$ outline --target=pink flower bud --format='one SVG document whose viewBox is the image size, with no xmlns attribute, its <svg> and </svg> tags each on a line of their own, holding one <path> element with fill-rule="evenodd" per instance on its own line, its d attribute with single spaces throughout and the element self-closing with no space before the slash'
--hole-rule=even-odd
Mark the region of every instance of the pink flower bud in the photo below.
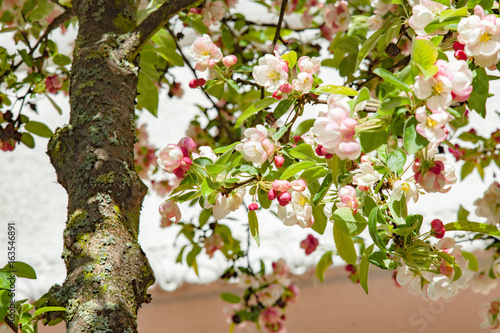
<svg viewBox="0 0 500 333">
<path fill-rule="evenodd" d="M 254 211 L 258 209 L 259 208 L 257 203 L 253 202 L 254 203 L 251 203 L 248 207 L 250 211 Z"/>
<path fill-rule="evenodd" d="M 302 179 L 298 179 L 291 182 L 291 186 L 294 191 L 303 192 L 307 187 L 307 182 Z"/>
<path fill-rule="evenodd" d="M 185 170 L 184 170 L 180 167 L 173 170 L 173 173 L 177 178 L 182 179 L 185 177 Z"/>
<path fill-rule="evenodd" d="M 454 55 L 457 60 L 463 60 L 465 61 L 469 58 L 468 57 L 464 50 L 458 50 L 456 51 L 455 51 Z"/>
<path fill-rule="evenodd" d="M 274 161 L 277 168 L 281 168 L 283 165 L 285 160 L 283 156 L 279 155 L 277 155 L 274 157 Z"/>
<path fill-rule="evenodd" d="M 189 82 L 189 87 L 192 89 L 194 89 L 198 87 L 198 80 L 194 79 Z"/>
<path fill-rule="evenodd" d="M 234 55 L 228 55 L 222 59 L 223 64 L 228 68 L 229 68 L 235 64 L 236 64 L 238 60 L 236 56 Z"/>
<path fill-rule="evenodd" d="M 184 171 L 188 171 L 190 168 L 192 164 L 192 160 L 188 157 L 183 157 L 182 161 L 181 162 L 180 168 Z"/>
<path fill-rule="evenodd" d="M 432 228 L 431 232 L 435 237 L 440 239 L 444 237 L 446 231 L 443 222 L 439 219 L 434 219 L 431 223 L 431 228 Z"/>
<path fill-rule="evenodd" d="M 184 137 L 179 141 L 178 146 L 182 148 L 185 148 L 189 153 L 193 152 L 196 148 L 196 143 L 189 137 Z"/>
<path fill-rule="evenodd" d="M 196 80 L 198 86 L 201 87 L 205 85 L 206 81 L 204 78 L 199 78 L 201 79 Z"/>
<path fill-rule="evenodd" d="M 460 50 L 464 50 L 465 45 L 460 43 L 461 42 L 455 41 L 453 45 L 453 50 L 456 51 Z"/>
<path fill-rule="evenodd" d="M 286 180 L 274 180 L 273 185 L 272 185 L 274 190 L 280 192 L 287 192 L 291 185 L 289 184 L 291 183 Z"/>
<path fill-rule="evenodd" d="M 452 274 L 454 271 L 453 267 L 447 262 L 443 260 L 442 264 L 441 262 L 440 271 L 441 273 L 448 276 Z"/>
<path fill-rule="evenodd" d="M 316 250 L 316 249 L 319 244 L 319 240 L 313 236 L 314 235 L 309 234 L 306 239 L 305 239 L 300 243 L 300 247 L 304 249 L 307 256 L 308 255 L 309 255 Z"/>
<path fill-rule="evenodd" d="M 284 84 L 279 87 L 279 90 L 283 93 L 287 94 L 291 92 L 293 89 L 292 85 L 288 83 L 286 84 Z"/>
<path fill-rule="evenodd" d="M 274 98 L 278 100 L 280 100 L 282 97 L 280 93 L 278 92 L 280 91 L 275 91 L 272 96 Z"/>
<path fill-rule="evenodd" d="M 159 207 L 159 212 L 162 217 L 162 227 L 170 225 L 172 222 L 177 223 L 180 221 L 181 217 L 181 213 L 179 208 L 175 202 L 171 200 L 165 200 Z M 176 221 L 172 221 L 173 218 Z"/>
<path fill-rule="evenodd" d="M 277 194 L 275 190 L 274 189 L 270 189 L 272 190 L 269 190 L 268 195 L 268 199 L 272 201 L 273 200 L 277 197 Z"/>
<path fill-rule="evenodd" d="M 291 194 L 287 192 L 281 192 L 277 197 L 277 199 L 279 203 L 281 206 L 286 206 L 289 202 L 290 204 L 291 198 Z"/>
<path fill-rule="evenodd" d="M 195 8 L 190 8 L 190 12 L 193 14 L 201 14 L 201 9 Z"/>
</svg>

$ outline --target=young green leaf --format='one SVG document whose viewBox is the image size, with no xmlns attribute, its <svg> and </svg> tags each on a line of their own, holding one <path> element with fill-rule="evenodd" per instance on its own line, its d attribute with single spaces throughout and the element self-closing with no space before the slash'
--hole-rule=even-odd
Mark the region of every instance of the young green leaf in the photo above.
<svg viewBox="0 0 500 333">
<path fill-rule="evenodd" d="M 255 211 L 249 210 L 248 213 L 249 226 L 250 232 L 252 236 L 255 240 L 258 246 L 260 246 L 259 228 L 257 216 Z"/>
<path fill-rule="evenodd" d="M 249 106 L 242 114 L 238 119 L 235 125 L 235 128 L 239 128 L 243 123 L 243 122 L 254 114 L 269 106 L 277 101 L 274 97 L 267 97 Z"/>
<path fill-rule="evenodd" d="M 332 251 L 327 251 L 327 252 L 323 254 L 318 263 L 316 269 L 316 276 L 322 283 L 324 280 L 324 274 L 327 268 L 333 263 L 332 259 L 332 255 L 333 255 Z"/>
<path fill-rule="evenodd" d="M 338 253 L 343 260 L 349 264 L 356 265 L 357 256 L 352 238 L 346 233 L 343 230 L 339 223 L 335 222 L 333 228 L 333 232 L 334 240 L 336 247 Z"/>
<path fill-rule="evenodd" d="M 359 270 L 359 279 L 361 287 L 362 287 L 366 294 L 368 294 L 368 279 L 369 265 L 369 261 L 368 259 L 373 250 L 374 246 L 374 244 L 372 244 L 364 251 L 362 256 L 361 259 Z"/>
</svg>

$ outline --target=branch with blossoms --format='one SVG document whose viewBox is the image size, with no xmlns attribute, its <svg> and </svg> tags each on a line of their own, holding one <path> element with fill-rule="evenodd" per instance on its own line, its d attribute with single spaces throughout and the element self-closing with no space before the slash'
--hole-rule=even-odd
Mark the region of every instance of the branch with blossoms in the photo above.
<svg viewBox="0 0 500 333">
<path fill-rule="evenodd" d="M 327 222 L 332 222 L 335 251 L 325 251 L 318 264 L 317 275 L 320 279 L 336 254 L 347 263 L 351 279 L 358 282 L 368 293 L 368 266 L 373 265 L 385 270 L 394 270 L 397 284 L 408 285 L 410 292 L 432 300 L 452 297 L 486 274 L 477 267 L 477 259 L 449 236 L 455 231 L 466 231 L 476 235 L 470 240 L 489 239 L 493 257 L 489 277 L 493 282 L 498 276 L 496 261 L 499 232 L 498 185 L 494 184 L 475 204 L 480 207 L 475 214 L 489 218 L 487 223 L 469 221 L 462 208 L 456 221 L 444 222 L 438 219 L 424 221 L 424 216 L 410 213 L 406 204 L 411 200 L 417 203 L 421 194 L 445 195 L 457 181 L 454 168 L 440 146 L 448 145 L 455 156 L 484 167 L 497 160 L 498 143 L 494 134 L 490 140 L 468 132 L 457 136 L 463 140 L 481 142 L 483 146 L 468 153 L 451 143 L 456 131 L 465 125 L 468 112 L 475 111 L 484 117 L 488 77 L 484 67 L 492 68 L 499 61 L 500 43 L 494 37 L 500 34 L 493 25 L 497 17 L 478 6 L 454 8 L 441 2 L 423 1 L 415 7 L 372 1 L 372 14 L 364 25 L 375 32 L 357 46 L 343 46 L 341 40 L 349 41 L 365 12 L 358 12 L 343 1 L 326 6 L 321 32 L 330 41 L 334 59 L 321 61 L 318 57 L 300 56 L 296 50 L 279 51 L 261 56 L 249 75 L 244 59 L 224 54 L 220 43 L 214 43 L 208 34 L 195 40 L 189 52 L 198 71 L 210 71 L 212 78 L 205 83 L 205 91 L 220 99 L 230 97 L 224 92 L 257 93 L 260 87 L 265 89 L 264 95 L 235 114 L 234 129 L 243 128 L 242 141 L 210 151 L 210 158 L 192 158 L 197 146 L 176 150 L 163 148 L 157 163 L 180 179 L 180 185 L 166 202 L 161 213 L 164 219 L 181 220 L 178 204 L 187 201 L 200 204 L 204 213 L 220 221 L 249 199 L 248 221 L 251 235 L 260 244 L 258 211 L 273 210 L 284 225 L 311 229 L 320 234 L 325 233 Z M 362 87 L 358 90 L 323 82 L 319 75 L 322 64 L 336 66 L 347 79 L 346 85 Z M 232 318 L 233 325 L 246 320 L 258 325 L 262 322 L 251 306 L 246 310 L 236 309 Z M 301 244 L 308 255 L 318 250 L 318 241 L 310 234 Z M 314 119 L 302 120 L 307 105 L 323 106 Z M 283 329 L 276 313 L 267 330 L 274 333 Z M 471 40 L 471 29 L 483 29 L 479 39 Z M 371 239 L 365 240 L 358 235 L 367 229 Z M 456 52 L 451 59 L 443 52 L 452 49 Z M 489 163 L 479 163 L 485 156 L 489 156 Z M 234 277 L 235 267 L 226 276 Z M 488 48 L 488 56 L 478 50 Z M 237 300 L 228 296 L 226 301 Z"/>
</svg>

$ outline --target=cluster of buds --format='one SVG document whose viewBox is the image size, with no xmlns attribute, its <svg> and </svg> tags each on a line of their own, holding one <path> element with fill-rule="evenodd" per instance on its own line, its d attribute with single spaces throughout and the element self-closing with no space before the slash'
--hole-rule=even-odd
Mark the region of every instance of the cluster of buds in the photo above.
<svg viewBox="0 0 500 333">
<path fill-rule="evenodd" d="M 180 179 L 184 178 L 186 173 L 190 168 L 192 164 L 191 154 L 197 146 L 192 139 L 188 137 L 185 137 L 180 140 L 178 144 L 169 144 L 165 147 L 159 151 L 158 156 L 157 162 L 159 166 L 167 172 L 176 175 Z"/>
<path fill-rule="evenodd" d="M 268 332 L 287 332 L 284 323 L 286 318 L 284 311 L 287 305 L 296 301 L 299 293 L 297 286 L 291 283 L 288 277 L 289 273 L 289 269 L 283 259 L 272 264 L 273 269 L 273 273 L 269 275 L 248 275 L 242 276 L 240 285 L 246 289 L 244 293 L 243 301 L 239 304 L 233 305 L 225 311 L 228 316 L 228 321 L 236 324 L 236 331 L 249 326 L 247 321 L 252 321 L 262 327 Z M 257 318 L 251 314 L 257 313 L 259 314 Z"/>
<path fill-rule="evenodd" d="M 203 87 L 205 85 L 206 81 L 204 78 L 199 78 L 201 79 L 194 79 L 189 82 L 189 86 L 192 90 L 193 89 L 200 87 Z"/>
<path fill-rule="evenodd" d="M 13 115 L 11 111 L 7 111 L 0 114 L 0 124 L 2 120 L 6 122 L 6 126 L 0 126 L 0 147 L 2 151 L 13 151 L 15 147 L 16 143 L 20 142 L 22 138 L 22 134 L 18 131 L 15 124 L 17 122 L 13 119 Z"/>
</svg>

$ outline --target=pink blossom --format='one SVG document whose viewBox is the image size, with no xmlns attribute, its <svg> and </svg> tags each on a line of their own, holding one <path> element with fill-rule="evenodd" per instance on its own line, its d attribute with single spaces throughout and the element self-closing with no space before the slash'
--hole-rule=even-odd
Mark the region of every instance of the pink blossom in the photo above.
<svg viewBox="0 0 500 333">
<path fill-rule="evenodd" d="M 222 59 L 223 64 L 228 68 L 229 68 L 237 63 L 238 60 L 236 56 L 234 55 L 228 55 Z"/>
<path fill-rule="evenodd" d="M 184 157 L 184 153 L 178 145 L 174 144 L 168 144 L 167 146 L 160 150 L 158 154 L 158 158 L 157 162 L 159 166 L 163 168 L 166 172 L 173 173 L 174 170 L 180 167 L 182 160 Z"/>
<path fill-rule="evenodd" d="M 222 59 L 222 55 L 221 51 L 212 41 L 209 35 L 206 34 L 201 37 L 196 38 L 193 44 L 189 50 L 189 53 L 196 62 L 195 68 L 200 71 L 204 71 L 209 68 L 211 68 L 218 62 Z"/>
<path fill-rule="evenodd" d="M 329 105 L 329 111 L 325 113 L 320 113 L 320 116 L 315 120 L 312 131 L 314 135 L 314 141 L 325 149 L 326 153 L 337 155 L 341 159 L 356 159 L 360 154 L 361 146 L 354 138 L 355 132 L 355 128 L 358 123 L 355 119 L 351 118 L 349 106 L 343 102 L 334 102 Z"/>
<path fill-rule="evenodd" d="M 270 189 L 268 193 L 268 199 L 272 201 L 273 200 L 277 197 L 277 194 L 275 190 L 274 189 Z"/>
<path fill-rule="evenodd" d="M 310 233 L 302 242 L 301 240 L 300 247 L 303 248 L 305 251 L 306 255 L 309 255 L 316 250 L 316 249 L 319 244 L 319 240 L 312 235 Z"/>
<path fill-rule="evenodd" d="M 348 6 L 348 2 L 344 0 L 340 0 L 334 4 L 330 4 L 326 5 L 324 14 L 325 26 L 329 31 L 330 34 L 334 34 L 340 31 L 347 31 L 351 18 L 349 13 Z"/>
<path fill-rule="evenodd" d="M 486 223 L 494 225 L 500 223 L 500 184 L 497 182 L 493 182 L 484 193 L 482 197 L 474 201 L 474 205 L 477 207 L 475 211 L 476 215 L 487 218 Z"/>
<path fill-rule="evenodd" d="M 313 226 L 314 222 L 314 217 L 312 214 L 312 207 L 310 203 L 311 197 L 309 190 L 307 188 L 301 192 L 290 190 L 291 194 L 288 192 L 283 192 L 277 197 L 280 204 L 278 207 L 278 217 L 284 220 L 283 221 L 284 225 L 291 226 L 298 225 L 302 228 L 308 228 Z"/>
<path fill-rule="evenodd" d="M 259 65 L 254 67 L 252 75 L 256 82 L 261 86 L 266 87 L 267 91 L 272 93 L 277 91 L 282 85 L 287 83 L 288 77 L 288 67 L 281 57 L 267 54 L 259 59 Z"/>
<path fill-rule="evenodd" d="M 448 8 L 448 7 L 439 3 L 429 0 L 421 0 L 419 5 L 415 5 L 413 8 L 413 13 L 408 22 L 411 28 L 413 28 L 417 34 L 417 35 L 425 37 L 429 35 L 425 31 L 425 27 L 434 19 L 439 16 L 442 11 Z M 434 35 L 438 33 L 446 33 L 447 30 L 442 29 L 432 33 L 431 35 Z"/>
<path fill-rule="evenodd" d="M 268 138 L 268 133 L 266 128 L 262 125 L 258 125 L 254 128 L 250 128 L 246 129 L 244 133 L 245 137 L 236 147 L 236 151 L 241 151 L 243 158 L 247 161 L 252 162 L 255 167 L 260 167 L 267 159 L 271 159 L 274 153 L 275 146 Z"/>
<path fill-rule="evenodd" d="M 335 204 L 339 208 L 344 207 L 348 207 L 352 209 L 354 214 L 355 213 L 356 213 L 358 208 L 357 195 L 356 191 L 353 186 L 347 185 L 341 188 L 340 188 L 338 192 L 338 196 L 340 200 L 341 201 Z"/>
<path fill-rule="evenodd" d="M 448 130 L 444 127 L 450 119 L 448 112 L 444 111 L 440 111 L 432 112 L 429 116 L 426 108 L 427 107 L 423 106 L 418 108 L 415 112 L 415 116 L 419 124 L 417 124 L 416 129 L 419 134 L 428 139 L 430 143 L 440 142 L 444 141 L 448 134 Z"/>
<path fill-rule="evenodd" d="M 179 208 L 176 203 L 172 200 L 165 200 L 159 207 L 159 212 L 162 217 L 161 226 L 161 227 L 165 227 L 170 225 L 173 223 L 177 223 L 180 221 L 181 217 L 181 213 Z"/>
<path fill-rule="evenodd" d="M 292 81 L 292 85 L 295 90 L 300 92 L 304 94 L 309 92 L 312 88 L 313 80 L 312 74 L 311 74 L 307 72 L 302 72 L 297 75 L 297 78 Z"/>
<path fill-rule="evenodd" d="M 52 76 L 48 76 L 45 81 L 46 90 L 54 94 L 61 90 L 63 85 L 63 79 L 60 77 L 56 75 L 50 75 Z"/>
<path fill-rule="evenodd" d="M 220 249 L 224 246 L 224 241 L 220 234 L 217 233 L 213 233 L 210 237 L 206 238 L 203 243 L 204 243 L 205 250 L 207 254 L 211 259 L 216 251 Z"/>
<path fill-rule="evenodd" d="M 415 173 L 414 178 L 417 183 L 426 191 L 430 193 L 435 192 L 446 193 L 452 188 L 446 186 L 456 183 L 456 177 L 454 173 L 454 168 L 450 165 L 446 163 L 446 164 L 441 160 L 434 158 L 434 160 L 429 160 L 422 162 L 417 158 L 412 168 Z"/>
<path fill-rule="evenodd" d="M 307 56 L 303 56 L 298 60 L 297 64 L 301 72 L 305 72 L 310 74 L 314 74 L 319 70 L 321 63 L 319 59 L 315 57 L 311 58 Z"/>
<path fill-rule="evenodd" d="M 284 259 L 280 259 L 277 261 L 272 263 L 273 273 L 280 276 L 284 276 L 288 275 L 289 272 L 289 268 Z"/>
<path fill-rule="evenodd" d="M 289 181 L 285 180 L 274 180 L 272 186 L 275 191 L 280 192 L 284 192 L 288 191 L 289 188 L 290 190 L 291 185 Z"/>
<path fill-rule="evenodd" d="M 291 187 L 294 191 L 303 192 L 307 187 L 307 183 L 305 179 L 300 178 L 296 180 L 295 180 L 290 183 Z"/>
<path fill-rule="evenodd" d="M 203 16 L 203 21 L 204 25 L 208 27 L 211 25 L 217 25 L 221 21 L 225 14 L 226 10 L 225 5 L 223 1 L 215 1 L 207 0 L 203 9 L 201 13 Z"/>
</svg>

